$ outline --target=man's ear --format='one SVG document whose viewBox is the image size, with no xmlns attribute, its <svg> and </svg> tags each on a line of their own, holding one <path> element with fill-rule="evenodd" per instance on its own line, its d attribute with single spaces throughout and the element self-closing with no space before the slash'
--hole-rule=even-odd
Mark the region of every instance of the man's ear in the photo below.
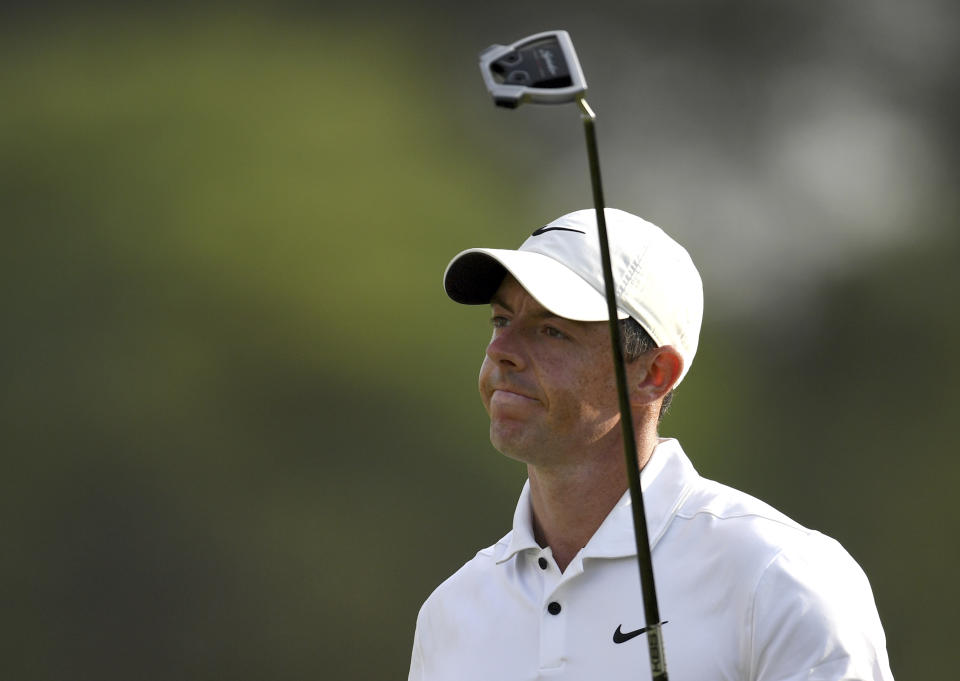
<svg viewBox="0 0 960 681">
<path fill-rule="evenodd" d="M 682 357 L 673 346 L 662 346 L 651 350 L 635 360 L 633 368 L 628 365 L 628 372 L 632 386 L 631 395 L 631 402 L 636 406 L 649 404 L 665 396 L 673 387 L 681 375 L 684 363 Z"/>
</svg>

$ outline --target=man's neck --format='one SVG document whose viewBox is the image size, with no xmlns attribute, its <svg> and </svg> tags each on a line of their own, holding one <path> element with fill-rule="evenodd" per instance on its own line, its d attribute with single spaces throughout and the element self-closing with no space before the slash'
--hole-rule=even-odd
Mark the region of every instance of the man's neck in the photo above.
<svg viewBox="0 0 960 681">
<path fill-rule="evenodd" d="M 540 546 L 550 546 L 553 556 L 562 572 L 594 534 L 627 489 L 628 483 L 621 445 L 618 451 L 606 452 L 601 456 L 581 459 L 576 465 L 550 468 L 528 465 L 530 484 L 534 535 Z M 647 463 L 657 443 L 656 432 L 642 435 L 637 433 L 637 450 L 641 469 Z"/>
</svg>

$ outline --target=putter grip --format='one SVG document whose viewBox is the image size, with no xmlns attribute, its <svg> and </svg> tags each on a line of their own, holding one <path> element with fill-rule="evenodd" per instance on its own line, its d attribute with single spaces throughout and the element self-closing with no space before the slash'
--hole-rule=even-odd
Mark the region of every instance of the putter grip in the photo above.
<svg viewBox="0 0 960 681">
<path fill-rule="evenodd" d="M 651 666 L 651 670 L 653 681 L 668 681 L 668 677 L 666 667 L 666 663 L 661 635 L 661 623 L 648 628 L 647 637 Z"/>
</svg>

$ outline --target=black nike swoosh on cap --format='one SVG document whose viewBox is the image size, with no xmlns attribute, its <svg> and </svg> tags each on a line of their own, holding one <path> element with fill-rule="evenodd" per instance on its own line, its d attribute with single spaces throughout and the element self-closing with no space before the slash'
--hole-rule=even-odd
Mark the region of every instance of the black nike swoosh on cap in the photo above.
<svg viewBox="0 0 960 681">
<path fill-rule="evenodd" d="M 613 635 L 613 642 L 617 644 L 623 643 L 632 639 L 644 633 L 648 630 L 648 627 L 644 627 L 630 632 L 624 633 L 620 630 L 622 625 L 619 625 Z M 666 620 L 660 624 L 667 624 Z"/>
<path fill-rule="evenodd" d="M 583 231 L 570 228 L 559 227 L 555 227 L 543 226 L 533 232 L 530 236 L 538 236 L 543 234 L 549 231 L 567 231 L 585 234 L 587 234 Z"/>
</svg>

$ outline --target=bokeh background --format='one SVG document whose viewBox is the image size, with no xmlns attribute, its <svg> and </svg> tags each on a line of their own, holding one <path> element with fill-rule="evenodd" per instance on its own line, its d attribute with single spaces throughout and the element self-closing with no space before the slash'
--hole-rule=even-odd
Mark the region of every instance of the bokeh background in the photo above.
<svg viewBox="0 0 960 681">
<path fill-rule="evenodd" d="M 473 245 L 515 246 L 538 225 L 591 203 L 581 124 L 574 107 L 496 110 L 483 89 L 475 61 L 480 48 L 550 28 L 570 30 L 592 88 L 608 203 L 660 223 L 688 247 L 704 276 L 707 306 L 700 353 L 661 431 L 679 437 L 703 474 L 746 490 L 842 541 L 868 572 L 886 629 L 894 672 L 899 679 L 952 678 L 958 598 L 958 343 L 958 5 L 947 0 L 787 1 L 391 3 L 356 0 L 351 3 L 6 5 L 0 23 L 0 198 L 2 307 L 0 417 L 2 550 L 0 554 L 0 676 L 5 679 L 405 679 L 416 610 L 436 584 L 507 530 L 525 471 L 491 450 L 474 381 L 488 333 L 487 310 L 453 305 L 443 296 L 439 275 L 453 253 Z"/>
</svg>

